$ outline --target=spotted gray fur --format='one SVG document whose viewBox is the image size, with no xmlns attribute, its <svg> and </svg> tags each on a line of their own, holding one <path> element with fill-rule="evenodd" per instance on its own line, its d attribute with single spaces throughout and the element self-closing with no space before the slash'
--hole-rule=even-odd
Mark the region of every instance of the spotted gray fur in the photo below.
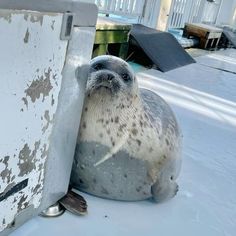
<svg viewBox="0 0 236 236">
<path fill-rule="evenodd" d="M 166 102 L 156 94 L 148 90 L 138 88 L 137 80 L 129 65 L 121 59 L 110 56 L 101 56 L 92 60 L 89 73 L 84 107 L 81 122 L 80 131 L 78 137 L 72 173 L 71 182 L 73 186 L 89 193 L 106 198 L 121 200 L 141 200 L 153 197 L 158 202 L 163 201 L 172 197 L 176 194 L 178 187 L 176 180 L 179 174 L 181 163 L 181 136 L 177 121 L 172 111 Z"/>
</svg>

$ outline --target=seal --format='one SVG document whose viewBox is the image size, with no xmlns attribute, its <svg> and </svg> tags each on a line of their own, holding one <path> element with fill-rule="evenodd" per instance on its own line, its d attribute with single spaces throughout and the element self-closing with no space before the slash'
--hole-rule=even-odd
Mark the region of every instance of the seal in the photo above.
<svg viewBox="0 0 236 236">
<path fill-rule="evenodd" d="M 139 89 L 136 77 L 129 64 L 119 58 L 112 56 L 105 55 L 99 56 L 91 60 L 84 105 L 81 120 L 71 178 L 71 183 L 73 187 L 88 193 L 105 198 L 130 201 L 147 199 L 152 197 L 155 201 L 160 202 L 173 197 L 179 189 L 176 180 L 179 174 L 181 165 L 181 135 L 179 127 L 174 114 L 167 103 L 163 99 L 153 92 L 146 89 Z"/>
</svg>

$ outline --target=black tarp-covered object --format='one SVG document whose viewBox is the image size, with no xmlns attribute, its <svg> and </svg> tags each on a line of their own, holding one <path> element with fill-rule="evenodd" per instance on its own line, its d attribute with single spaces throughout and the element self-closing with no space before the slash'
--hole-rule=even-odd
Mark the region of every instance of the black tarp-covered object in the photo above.
<svg viewBox="0 0 236 236">
<path fill-rule="evenodd" d="M 170 70 L 190 64 L 196 62 L 182 47 L 175 38 L 174 36 L 167 32 L 164 32 L 153 29 L 140 24 L 134 24 L 131 31 L 130 36 L 131 48 L 133 43 L 136 48 L 136 53 L 140 48 L 144 52 L 145 56 L 147 56 L 154 65 L 158 67 L 161 71 L 166 72 Z"/>
</svg>

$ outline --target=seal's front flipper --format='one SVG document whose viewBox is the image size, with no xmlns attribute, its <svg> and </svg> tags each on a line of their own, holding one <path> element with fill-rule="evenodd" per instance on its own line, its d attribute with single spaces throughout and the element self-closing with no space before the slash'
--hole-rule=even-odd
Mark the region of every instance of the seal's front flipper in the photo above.
<svg viewBox="0 0 236 236">
<path fill-rule="evenodd" d="M 156 183 L 152 185 L 151 190 L 152 195 L 154 200 L 157 202 L 162 202 L 166 200 L 170 199 L 174 197 L 178 191 L 178 185 L 174 180 L 170 179 L 163 181 L 156 181 Z"/>
<path fill-rule="evenodd" d="M 71 190 L 69 190 L 67 194 L 63 198 L 59 200 L 59 203 L 67 210 L 76 215 L 85 215 L 87 212 L 87 204 L 85 199 L 80 195 Z"/>
</svg>

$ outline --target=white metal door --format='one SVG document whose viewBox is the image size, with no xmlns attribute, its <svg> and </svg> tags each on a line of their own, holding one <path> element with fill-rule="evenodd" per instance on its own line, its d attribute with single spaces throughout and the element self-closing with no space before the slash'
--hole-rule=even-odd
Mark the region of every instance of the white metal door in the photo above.
<svg viewBox="0 0 236 236">
<path fill-rule="evenodd" d="M 54 123 L 62 77 L 61 73 L 64 65 L 65 58 L 68 41 L 61 41 L 60 36 L 63 14 L 50 13 L 44 14 L 38 12 L 22 11 L 1 10 L 0 13 L 0 73 L 1 77 L 0 96 L 1 111 L 0 136 L 0 232 L 14 223 L 14 217 L 21 211 L 30 206 L 34 208 L 38 208 L 42 199 L 45 166 L 49 149 L 50 137 Z"/>
</svg>

